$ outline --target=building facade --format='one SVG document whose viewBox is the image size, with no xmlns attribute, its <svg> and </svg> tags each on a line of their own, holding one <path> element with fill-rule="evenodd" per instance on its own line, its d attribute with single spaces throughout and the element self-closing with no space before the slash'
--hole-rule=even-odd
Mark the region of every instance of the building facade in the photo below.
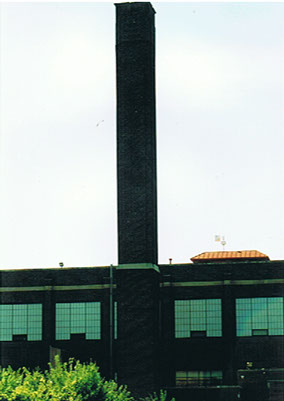
<svg viewBox="0 0 284 401">
<path fill-rule="evenodd" d="M 283 362 L 283 286 L 284 261 L 252 260 L 248 258 L 244 260 L 207 261 L 176 265 L 159 265 L 156 270 L 141 265 L 134 271 L 128 270 L 123 272 L 123 284 L 119 283 L 121 279 L 119 267 L 62 268 L 57 269 L 11 270 L 1 271 L 0 341 L 1 347 L 1 366 L 24 366 L 45 368 L 55 353 L 59 353 L 63 360 L 73 357 L 83 361 L 95 360 L 106 378 L 112 377 L 137 389 L 142 376 L 143 387 L 150 391 L 164 387 L 180 401 L 187 398 L 215 400 L 241 395 L 244 400 L 276 400 L 282 393 L 284 367 Z M 151 324 L 144 328 L 144 314 Z M 152 370 L 155 376 L 144 373 Z M 137 355 L 133 358 L 133 347 Z M 127 309 L 127 315 L 121 311 Z M 140 304 L 134 298 L 140 299 Z"/>
</svg>

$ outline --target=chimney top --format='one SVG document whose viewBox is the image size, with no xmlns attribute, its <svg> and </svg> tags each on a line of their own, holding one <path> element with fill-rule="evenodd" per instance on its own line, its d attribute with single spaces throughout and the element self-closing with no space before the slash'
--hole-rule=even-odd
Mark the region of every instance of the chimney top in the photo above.
<svg viewBox="0 0 284 401">
<path fill-rule="evenodd" d="M 124 2 L 122 3 L 115 3 L 113 4 L 117 7 L 129 7 L 134 8 L 138 7 L 140 8 L 144 7 L 145 8 L 149 8 L 149 10 L 152 10 L 155 14 L 156 12 L 151 3 L 149 2 Z"/>
</svg>

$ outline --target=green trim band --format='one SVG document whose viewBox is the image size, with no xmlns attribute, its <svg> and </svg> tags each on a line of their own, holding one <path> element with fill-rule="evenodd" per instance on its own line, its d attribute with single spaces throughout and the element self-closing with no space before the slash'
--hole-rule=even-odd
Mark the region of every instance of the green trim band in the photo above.
<svg viewBox="0 0 284 401">
<path fill-rule="evenodd" d="M 111 288 L 109 284 L 96 284 L 92 285 L 87 285 L 59 286 L 43 286 L 21 287 L 8 287 L 0 288 L 0 293 L 13 292 L 18 292 L 37 291 L 49 291 L 53 290 L 58 291 L 63 291 L 68 290 L 66 291 L 87 290 L 100 290 L 107 289 Z M 113 285 L 113 288 L 116 288 L 116 285 Z"/>
<path fill-rule="evenodd" d="M 160 284 L 161 287 L 204 287 L 213 286 L 236 285 L 263 285 L 284 284 L 284 279 L 264 279 L 260 280 L 235 280 L 213 281 L 206 281 L 184 282 L 165 282 Z M 110 284 L 92 284 L 94 285 L 89 285 L 49 286 L 42 286 L 20 287 L 4 287 L 0 288 L 0 293 L 16 292 L 41 291 L 49 291 L 53 290 L 58 291 L 68 291 L 91 290 L 102 290 L 110 288 Z M 112 288 L 116 289 L 116 284 L 114 284 Z M 128 265 L 119 265 L 122 266 L 130 266 Z"/>
<path fill-rule="evenodd" d="M 284 284 L 284 279 L 263 279 L 261 280 L 234 280 L 212 281 L 206 281 L 184 282 L 165 282 L 161 284 L 161 287 L 200 287 L 205 286 L 203 287 L 214 286 L 235 285 L 260 285 L 265 284 L 263 285 L 272 284 Z"/>
<path fill-rule="evenodd" d="M 152 269 L 159 273 L 160 273 L 160 271 L 157 265 L 150 263 L 139 263 L 135 264 L 121 264 L 117 266 L 116 265 L 116 270 L 150 270 Z"/>
</svg>

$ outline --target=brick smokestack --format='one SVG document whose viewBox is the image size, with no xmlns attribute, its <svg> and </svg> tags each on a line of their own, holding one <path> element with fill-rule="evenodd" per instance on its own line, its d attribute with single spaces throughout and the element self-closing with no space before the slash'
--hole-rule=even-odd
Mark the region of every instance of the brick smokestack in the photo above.
<svg viewBox="0 0 284 401">
<path fill-rule="evenodd" d="M 119 264 L 144 263 L 150 263 L 157 264 L 157 200 L 156 177 L 156 122 L 155 99 L 155 35 L 154 16 L 155 12 L 150 3 L 146 2 L 116 3 L 116 55 L 117 77 L 117 164 L 118 186 L 118 242 Z"/>
</svg>

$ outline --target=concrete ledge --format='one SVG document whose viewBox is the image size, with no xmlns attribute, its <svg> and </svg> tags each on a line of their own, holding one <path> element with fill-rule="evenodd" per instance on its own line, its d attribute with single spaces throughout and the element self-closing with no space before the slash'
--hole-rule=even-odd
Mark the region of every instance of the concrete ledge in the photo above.
<svg viewBox="0 0 284 401">
<path fill-rule="evenodd" d="M 40 286 L 18 287 L 4 287 L 0 288 L 0 293 L 19 292 L 24 292 L 45 291 L 52 291 L 50 290 L 59 291 L 70 291 L 81 290 L 79 291 L 86 290 L 99 290 L 108 289 L 110 288 L 110 284 L 94 284 L 90 285 L 79 285 L 47 286 Z M 116 284 L 113 284 L 112 288 L 116 288 Z"/>
<path fill-rule="evenodd" d="M 138 263 L 136 264 L 121 264 L 116 267 L 116 270 L 148 270 L 152 269 L 159 273 L 160 273 L 160 271 L 157 265 L 150 263 Z"/>
<path fill-rule="evenodd" d="M 161 283 L 160 287 L 197 287 L 218 286 L 224 286 L 231 285 L 231 286 L 235 285 L 239 286 L 244 285 L 265 285 L 284 284 L 284 279 L 261 279 L 259 280 L 234 280 L 212 281 L 199 281 L 185 282 L 187 281 L 179 282 L 165 282 Z"/>
</svg>

